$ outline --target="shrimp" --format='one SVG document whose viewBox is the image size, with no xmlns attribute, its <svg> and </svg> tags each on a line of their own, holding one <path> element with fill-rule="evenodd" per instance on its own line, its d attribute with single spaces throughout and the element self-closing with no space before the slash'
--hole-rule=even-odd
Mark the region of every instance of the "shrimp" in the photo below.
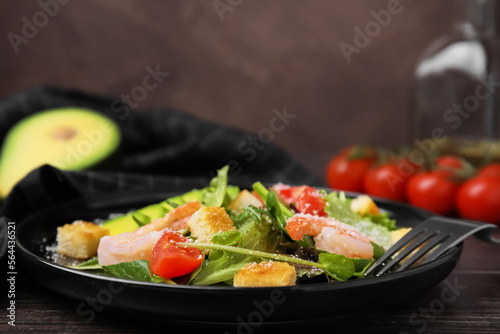
<svg viewBox="0 0 500 334">
<path fill-rule="evenodd" d="M 316 248 L 337 254 L 343 255 L 350 258 L 363 258 L 370 259 L 374 257 L 373 247 L 368 238 L 356 231 L 355 232 L 342 230 L 336 227 L 326 227 L 321 232 L 321 233 L 314 238 Z"/>
<path fill-rule="evenodd" d="M 139 228 L 132 232 L 126 232 L 112 236 L 106 236 L 101 239 L 97 250 L 98 256 L 98 261 L 100 265 L 109 265 L 124 262 L 128 262 L 142 259 L 147 260 L 151 260 L 153 247 L 166 229 L 172 229 L 177 230 L 185 227 L 187 222 L 193 213 L 201 208 L 201 203 L 197 201 L 191 201 L 172 210 L 163 217 L 156 219 L 150 223 Z"/>
<path fill-rule="evenodd" d="M 368 259 L 373 257 L 373 247 L 370 242 L 370 239 L 362 234 L 356 228 L 332 218 L 321 217 L 308 214 L 296 214 L 287 220 L 287 224 L 286 228 L 291 238 L 295 240 L 301 240 L 306 234 L 314 237 L 315 245 L 316 248 L 351 258 L 359 257 Z"/>
</svg>

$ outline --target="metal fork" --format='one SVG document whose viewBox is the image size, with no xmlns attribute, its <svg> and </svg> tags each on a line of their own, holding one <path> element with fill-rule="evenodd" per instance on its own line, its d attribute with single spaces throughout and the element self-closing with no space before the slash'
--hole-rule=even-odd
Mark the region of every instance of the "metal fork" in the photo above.
<svg viewBox="0 0 500 334">
<path fill-rule="evenodd" d="M 394 272 L 401 271 L 411 266 L 425 255 L 427 255 L 420 264 L 432 261 L 448 251 L 468 237 L 474 234 L 480 240 L 497 244 L 500 244 L 500 239 L 493 237 L 492 233 L 497 227 L 497 225 L 463 220 L 452 219 L 439 216 L 435 216 L 428 219 L 414 227 L 390 248 L 375 262 L 367 269 L 364 275 L 367 276 L 375 273 L 376 277 L 388 272 L 403 260 L 406 260 Z M 382 269 L 376 272 L 377 269 L 383 265 Z M 389 258 L 391 260 L 386 263 Z"/>
</svg>

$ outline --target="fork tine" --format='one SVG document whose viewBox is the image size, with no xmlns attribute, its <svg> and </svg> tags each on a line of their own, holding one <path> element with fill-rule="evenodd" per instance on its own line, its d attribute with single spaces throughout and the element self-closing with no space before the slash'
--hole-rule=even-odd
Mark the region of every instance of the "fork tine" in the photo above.
<svg viewBox="0 0 500 334">
<path fill-rule="evenodd" d="M 379 276 L 387 272 L 393 268 L 403 260 L 413 253 L 416 249 L 436 236 L 438 232 L 428 233 L 422 233 L 416 238 L 412 241 L 400 252 L 378 272 L 377 271 L 376 276 Z M 412 261 L 413 255 L 407 260 L 408 261 Z"/>
<path fill-rule="evenodd" d="M 422 222 L 412 229 L 389 249 L 376 261 L 367 269 L 364 275 L 367 276 L 373 273 L 388 260 L 392 258 L 375 276 L 379 276 L 387 272 L 391 269 L 403 259 L 410 255 L 410 257 L 395 271 L 400 271 L 409 267 L 425 255 L 427 255 L 422 263 L 431 262 L 454 247 L 468 237 L 474 234 L 481 240 L 493 243 L 500 244 L 500 239 L 493 237 L 492 232 L 498 227 L 495 225 L 463 220 L 459 220 L 437 216 L 433 216 Z M 414 250 L 421 245 L 420 250 Z"/>
<path fill-rule="evenodd" d="M 367 276 L 374 272 L 376 268 L 380 266 L 402 248 L 426 232 L 426 229 L 419 230 L 415 229 L 412 229 L 400 239 L 389 249 L 376 261 L 366 270 L 364 276 Z"/>
<path fill-rule="evenodd" d="M 455 246 L 465 239 L 468 236 L 464 235 L 458 235 L 450 234 L 450 237 L 447 239 L 442 241 L 442 243 L 433 251 L 426 257 L 424 263 L 432 261 L 444 253 L 449 249 Z"/>
<path fill-rule="evenodd" d="M 436 220 L 440 224 L 440 229 L 444 229 L 452 227 L 452 230 L 449 230 L 447 239 L 443 239 L 441 243 L 438 247 L 428 254 L 422 264 L 432 261 L 470 236 L 474 234 L 480 238 L 485 238 L 487 241 L 494 242 L 491 231 L 497 228 L 495 225 L 462 220 L 454 220 L 441 217 Z M 482 232 L 482 235 L 477 232 Z M 422 252 L 424 256 L 426 254 Z"/>
<path fill-rule="evenodd" d="M 446 245 L 446 241 L 452 239 L 450 234 L 444 234 L 437 232 L 433 238 L 428 240 L 422 247 L 403 263 L 396 271 L 401 271 L 411 266 L 425 255 L 429 253 L 433 249 L 432 253 L 424 259 L 423 263 L 431 261 L 430 256 L 434 254 L 436 258 L 437 257 L 445 252 L 448 248 Z M 434 247 L 438 246 L 438 248 Z"/>
</svg>

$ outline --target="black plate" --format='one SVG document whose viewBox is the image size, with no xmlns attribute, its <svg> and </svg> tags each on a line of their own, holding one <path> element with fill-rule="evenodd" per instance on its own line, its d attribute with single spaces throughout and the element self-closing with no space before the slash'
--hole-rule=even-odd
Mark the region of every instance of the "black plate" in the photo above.
<svg viewBox="0 0 500 334">
<path fill-rule="evenodd" d="M 76 310 L 84 315 L 93 307 L 104 307 L 136 314 L 160 315 L 181 320 L 235 323 L 242 322 L 277 322 L 330 317 L 336 315 L 367 310 L 375 305 L 381 307 L 399 302 L 434 286 L 447 277 L 457 262 L 462 248 L 461 244 L 450 252 L 432 262 L 398 273 L 378 277 L 353 280 L 344 282 L 301 284 L 294 287 L 266 288 L 240 288 L 217 286 L 187 286 L 131 281 L 74 270 L 54 263 L 44 258 L 44 247 L 54 241 L 57 227 L 77 219 L 92 220 L 98 218 L 107 218 L 110 213 L 126 212 L 172 197 L 173 193 L 133 193 L 94 199 L 73 201 L 49 208 L 19 223 L 16 230 L 17 249 L 33 278 L 51 290 L 81 302 Z M 428 213 L 411 207 L 388 201 L 376 200 L 377 204 L 397 220 L 399 226 L 413 226 L 427 217 Z"/>
</svg>

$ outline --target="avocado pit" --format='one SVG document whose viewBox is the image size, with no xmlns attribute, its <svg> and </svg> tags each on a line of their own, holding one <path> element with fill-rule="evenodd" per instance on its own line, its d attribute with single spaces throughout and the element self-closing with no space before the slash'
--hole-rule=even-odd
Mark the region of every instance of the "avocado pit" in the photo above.
<svg viewBox="0 0 500 334">
<path fill-rule="evenodd" d="M 51 137 L 56 140 L 66 141 L 74 137 L 78 132 L 77 128 L 66 126 L 62 127 L 60 127 L 56 128 L 51 131 Z"/>
</svg>

